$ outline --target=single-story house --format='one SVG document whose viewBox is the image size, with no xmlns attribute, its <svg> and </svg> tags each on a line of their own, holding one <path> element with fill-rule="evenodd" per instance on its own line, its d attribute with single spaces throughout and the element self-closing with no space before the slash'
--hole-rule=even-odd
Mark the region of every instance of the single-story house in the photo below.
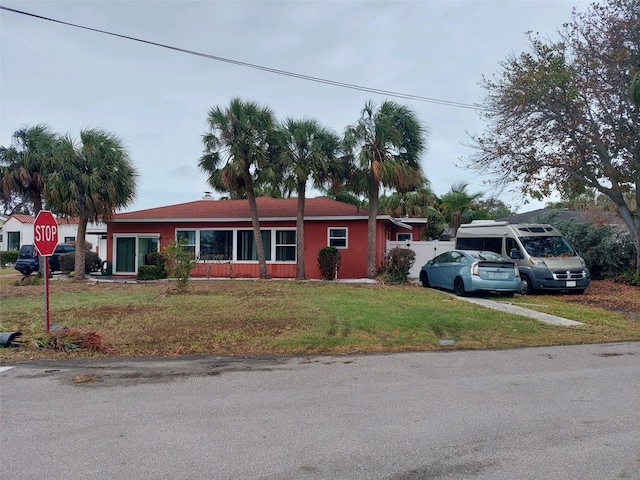
<svg viewBox="0 0 640 480">
<path fill-rule="evenodd" d="M 34 244 L 34 227 L 35 217 L 31 215 L 15 214 L 8 217 L 0 228 L 0 250 L 4 251 L 15 250 L 19 250 L 22 245 Z M 100 257 L 106 255 L 107 244 L 106 239 L 107 229 L 104 223 L 91 223 L 87 225 L 86 241 L 92 244 L 92 250 L 96 252 Z M 78 218 L 57 218 L 59 229 L 59 243 L 71 242 L 76 240 L 78 224 Z"/>
<path fill-rule="evenodd" d="M 206 196 L 200 200 L 185 203 L 116 214 L 107 226 L 107 260 L 111 261 L 113 275 L 134 275 L 146 261 L 149 253 L 160 251 L 173 240 L 184 238 L 197 261 L 191 276 L 210 277 L 260 277 L 248 200 L 217 200 Z M 318 253 L 323 247 L 334 246 L 340 250 L 342 261 L 337 278 L 366 278 L 366 262 L 368 210 L 324 197 L 306 198 L 304 225 L 306 277 L 314 279 L 322 278 L 317 263 Z M 274 278 L 296 278 L 296 227 L 297 199 L 277 199 L 264 196 L 256 198 L 269 275 Z M 381 266 L 388 240 L 412 240 L 413 231 L 411 226 L 388 215 L 380 214 L 378 218 L 376 235 L 377 265 Z"/>
</svg>

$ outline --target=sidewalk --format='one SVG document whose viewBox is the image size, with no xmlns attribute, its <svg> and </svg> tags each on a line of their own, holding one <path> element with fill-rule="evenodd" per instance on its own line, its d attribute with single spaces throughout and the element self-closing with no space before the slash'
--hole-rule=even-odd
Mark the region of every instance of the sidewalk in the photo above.
<svg viewBox="0 0 640 480">
<path fill-rule="evenodd" d="M 571 320 L 518 306 L 506 302 L 502 302 L 480 297 L 466 297 L 455 297 L 461 300 L 466 301 L 489 308 L 515 314 L 530 317 L 545 323 L 561 326 L 576 326 L 581 325 L 583 323 Z"/>
</svg>

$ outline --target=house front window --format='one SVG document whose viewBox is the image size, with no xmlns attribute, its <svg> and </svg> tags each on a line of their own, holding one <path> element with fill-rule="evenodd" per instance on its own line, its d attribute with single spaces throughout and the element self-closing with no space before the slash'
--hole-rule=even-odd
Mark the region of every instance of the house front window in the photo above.
<svg viewBox="0 0 640 480">
<path fill-rule="evenodd" d="M 20 233 L 19 231 L 17 232 L 7 232 L 7 250 L 19 250 L 20 248 Z"/>
<path fill-rule="evenodd" d="M 185 230 L 175 230 L 177 240 L 185 239 L 187 248 L 198 261 L 258 261 L 253 229 L 230 229 L 226 230 L 204 229 Z M 296 229 L 266 229 L 261 231 L 266 261 L 291 262 L 296 262 Z"/>
<path fill-rule="evenodd" d="M 328 228 L 328 246 L 343 249 L 347 248 L 348 244 L 348 232 L 347 228 Z"/>
<path fill-rule="evenodd" d="M 411 234 L 409 233 L 397 233 L 397 241 L 411 241 Z"/>
<path fill-rule="evenodd" d="M 296 230 L 276 230 L 276 240 L 275 244 L 276 252 L 276 261 L 296 261 Z"/>
<path fill-rule="evenodd" d="M 176 233 L 176 237 L 178 241 L 184 239 L 186 240 L 185 249 L 191 253 L 193 259 L 195 258 L 196 246 L 196 230 L 178 230 Z"/>
<path fill-rule="evenodd" d="M 257 261 L 257 251 L 254 239 L 254 234 L 253 230 L 239 230 L 237 233 L 237 261 Z M 271 230 L 261 230 L 262 241 L 265 253 L 265 259 L 270 262 L 271 259 Z"/>
<path fill-rule="evenodd" d="M 233 230 L 200 230 L 200 241 L 199 256 L 200 260 L 232 260 L 233 250 Z"/>
</svg>

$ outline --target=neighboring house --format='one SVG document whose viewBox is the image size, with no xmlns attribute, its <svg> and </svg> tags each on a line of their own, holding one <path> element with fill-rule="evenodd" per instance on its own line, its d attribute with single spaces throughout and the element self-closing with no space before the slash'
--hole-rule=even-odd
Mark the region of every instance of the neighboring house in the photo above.
<svg viewBox="0 0 640 480">
<path fill-rule="evenodd" d="M 186 203 L 117 214 L 107 226 L 107 259 L 112 262 L 113 275 L 134 275 L 145 262 L 149 253 L 161 250 L 173 240 L 184 238 L 198 261 L 191 276 L 210 277 L 260 277 L 249 209 L 248 200 L 216 200 L 205 197 L 201 200 Z M 337 278 L 366 278 L 367 225 L 368 211 L 359 207 L 323 197 L 306 199 L 304 228 L 305 244 L 305 268 L 307 278 L 315 279 L 322 278 L 316 261 L 320 250 L 328 245 L 340 249 L 342 260 Z M 268 197 L 257 197 L 257 204 L 269 275 L 274 278 L 296 278 L 296 223 L 297 199 L 276 199 Z M 411 233 L 412 227 L 387 215 L 378 215 L 377 230 L 377 265 L 381 267 L 388 240 L 397 239 L 399 233 Z"/>
<path fill-rule="evenodd" d="M 22 245 L 34 243 L 34 232 L 33 225 L 35 220 L 35 216 L 27 215 L 18 214 L 9 216 L 0 229 L 1 240 L 0 249 L 4 251 L 11 250 L 19 250 Z M 99 256 L 105 255 L 107 242 L 106 241 L 106 225 L 99 223 L 89 223 L 87 227 L 86 241 L 92 244 L 92 250 L 96 252 Z M 58 218 L 57 220 L 59 227 L 59 243 L 64 243 L 76 240 L 78 223 L 77 219 L 71 218 Z"/>
<path fill-rule="evenodd" d="M 0 213 L 0 250 L 2 250 L 3 240 L 3 235 L 2 226 L 7 219 L 9 217 Z"/>
</svg>

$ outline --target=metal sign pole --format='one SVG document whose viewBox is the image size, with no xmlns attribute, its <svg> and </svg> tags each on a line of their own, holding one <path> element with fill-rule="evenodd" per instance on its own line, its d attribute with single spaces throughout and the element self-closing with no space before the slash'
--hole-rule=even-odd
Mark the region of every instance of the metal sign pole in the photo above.
<svg viewBox="0 0 640 480">
<path fill-rule="evenodd" d="M 49 299 L 49 256 L 44 256 L 44 272 L 42 272 L 44 279 L 44 306 L 45 326 L 46 332 L 49 333 L 50 331 L 50 322 Z"/>
</svg>

